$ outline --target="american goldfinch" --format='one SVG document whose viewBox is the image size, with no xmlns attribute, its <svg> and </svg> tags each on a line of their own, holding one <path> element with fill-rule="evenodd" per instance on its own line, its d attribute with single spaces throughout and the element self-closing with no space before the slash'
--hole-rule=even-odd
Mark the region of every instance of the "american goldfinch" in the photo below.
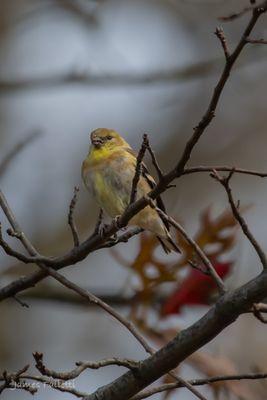
<svg viewBox="0 0 267 400">
<path fill-rule="evenodd" d="M 129 204 L 132 187 L 132 183 L 135 173 L 137 159 L 135 153 L 127 142 L 115 131 L 111 129 L 99 128 L 90 133 L 91 143 L 88 154 L 82 165 L 82 178 L 86 186 L 95 198 L 98 204 L 108 216 L 114 218 L 122 214 Z M 129 224 L 137 226 L 154 233 L 157 237 L 166 253 L 168 253 L 172 250 L 180 252 L 179 248 L 170 236 L 168 223 L 162 219 L 154 208 L 147 206 L 129 221 Z M 154 179 L 150 176 L 143 162 L 142 164 L 142 172 L 137 187 L 137 191 L 136 200 L 149 193 L 155 185 Z M 162 201 L 159 196 L 156 201 L 157 206 L 163 210 L 166 210 Z"/>
</svg>

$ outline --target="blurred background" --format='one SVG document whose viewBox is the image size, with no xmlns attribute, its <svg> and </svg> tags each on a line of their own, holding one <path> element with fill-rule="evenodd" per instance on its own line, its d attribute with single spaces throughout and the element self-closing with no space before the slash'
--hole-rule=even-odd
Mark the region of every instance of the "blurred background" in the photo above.
<svg viewBox="0 0 267 400">
<path fill-rule="evenodd" d="M 80 166 L 88 151 L 90 130 L 100 127 L 114 128 L 138 151 L 144 131 L 148 134 L 163 171 L 168 171 L 178 159 L 186 141 L 205 110 L 224 62 L 221 46 L 213 32 L 219 23 L 217 17 L 230 14 L 248 5 L 249 1 L 195 0 L 2 0 L 0 6 L 0 139 L 2 160 L 21 141 L 33 132 L 40 132 L 15 158 L 1 177 L 1 187 L 22 226 L 39 250 L 46 255 L 63 254 L 73 245 L 67 223 L 68 208 L 75 185 L 81 186 L 75 216 L 81 237 L 85 239 L 92 230 L 97 218 L 98 209 L 81 183 Z M 147 355 L 128 332 L 108 315 L 97 309 L 85 306 L 77 298 L 49 278 L 22 296 L 30 308 L 23 308 L 12 298 L 1 303 L 0 350 L 0 369 L 16 370 L 28 363 L 34 365 L 31 353 L 36 350 L 44 352 L 46 364 L 54 370 L 69 370 L 80 360 L 97 360 L 114 356 L 142 359 Z M 248 45 L 240 58 L 223 94 L 215 118 L 193 154 L 190 165 L 231 165 L 267 171 L 266 152 L 266 89 L 267 46 Z M 199 358 L 180 365 L 179 374 L 189 379 L 222 373 L 247 372 L 257 369 L 267 371 L 267 356 L 264 326 L 251 316 L 244 316 L 200 352 Z M 142 283 L 131 265 L 140 248 L 140 238 L 133 238 L 130 242 L 119 246 L 116 255 L 107 249 L 90 254 L 85 261 L 63 270 L 67 277 L 96 294 L 117 297 L 130 297 L 142 289 Z M 163 195 L 170 214 L 178 218 L 193 236 L 199 229 L 206 234 L 211 224 L 203 224 L 202 214 L 210 207 L 209 215 L 214 221 L 228 206 L 226 197 L 221 187 L 206 174 L 196 174 L 180 178 L 176 187 Z M 250 206 L 246 213 L 248 223 L 260 243 L 266 248 L 266 234 L 267 190 L 266 181 L 255 177 L 235 176 L 233 180 L 234 195 L 245 206 Z M 239 232 L 234 230 L 235 240 L 226 252 L 221 251 L 217 260 L 231 263 L 231 271 L 228 275 L 227 286 L 234 288 L 257 274 L 261 268 L 252 248 Z M 160 318 L 151 300 L 144 318 L 152 328 L 173 336 L 177 330 L 187 326 L 207 311 L 209 305 L 184 303 L 182 309 Z M 265 399 L 267 387 L 264 383 L 249 382 L 214 388 L 207 386 L 200 389 L 210 399 Z M 89 392 L 119 376 L 124 370 L 117 367 L 110 367 L 97 371 L 86 372 L 75 382 L 78 389 Z M 38 267 L 19 265 L 14 260 L 1 254 L 1 287 Z M 234 48 L 249 17 L 245 16 L 223 26 L 230 48 Z M 41 388 L 36 399 L 70 399 L 71 395 Z M 266 17 L 261 17 L 252 38 L 267 38 Z M 25 399 L 30 395 L 21 391 L 4 391 L 3 399 Z M 192 400 L 194 396 L 186 390 L 181 389 L 170 395 L 170 399 Z M 169 264 L 178 262 L 175 256 L 166 256 L 156 249 L 158 259 Z M 173 293 L 176 285 L 167 283 L 155 295 Z M 155 347 L 163 345 L 144 330 L 148 340 Z M 128 305 L 118 308 L 127 317 L 133 311 Z M 118 253 L 129 261 L 129 269 L 119 259 Z M 181 275 L 190 273 L 190 269 L 184 269 Z M 159 394 L 155 399 L 164 399 Z"/>
</svg>

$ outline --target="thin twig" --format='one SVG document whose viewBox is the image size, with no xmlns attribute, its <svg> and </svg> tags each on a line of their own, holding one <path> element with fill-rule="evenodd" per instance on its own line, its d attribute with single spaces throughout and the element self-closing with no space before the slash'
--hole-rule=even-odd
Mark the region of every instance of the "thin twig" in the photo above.
<svg viewBox="0 0 267 400">
<path fill-rule="evenodd" d="M 18 296 L 14 295 L 13 297 L 15 301 L 23 307 L 25 308 L 29 308 L 29 306 L 25 301 L 21 300 Z"/>
<path fill-rule="evenodd" d="M 37 388 L 32 388 L 31 386 L 27 385 L 19 385 L 22 375 L 28 370 L 29 366 L 30 365 L 27 365 L 20 370 L 14 373 L 9 373 L 6 371 L 4 371 L 0 380 L 4 381 L 4 382 L 0 387 L 0 394 L 6 389 L 21 389 L 26 391 L 33 395 L 37 392 Z"/>
<path fill-rule="evenodd" d="M 241 380 L 248 380 L 267 379 L 267 373 L 247 373 L 249 374 L 232 375 L 228 375 L 216 376 L 209 378 L 198 379 L 194 379 L 189 381 L 193 386 L 201 386 L 206 384 L 210 384 L 218 382 L 228 381 Z M 156 394 L 182 387 L 179 383 L 171 383 L 167 384 L 164 384 L 153 388 L 143 392 L 131 398 L 131 400 L 142 400 Z"/>
<path fill-rule="evenodd" d="M 263 39 L 254 39 L 248 38 L 246 39 L 247 43 L 254 44 L 267 44 L 267 40 Z"/>
<path fill-rule="evenodd" d="M 215 31 L 215 35 L 217 36 L 221 43 L 224 53 L 226 60 L 227 61 L 230 55 L 230 50 L 229 52 L 228 46 L 224 32 L 222 28 L 221 27 L 217 27 Z"/>
<path fill-rule="evenodd" d="M 231 172 L 234 168 L 235 172 L 235 173 L 249 175 L 260 177 L 264 178 L 267 177 L 267 173 L 258 171 L 240 168 L 235 167 L 231 166 L 196 166 L 194 167 L 189 167 L 184 169 L 183 174 L 184 175 L 203 172 L 212 172 L 215 170 L 219 172 Z"/>
<path fill-rule="evenodd" d="M 35 366 L 42 375 L 56 379 L 59 379 L 65 381 L 77 378 L 79 376 L 87 369 L 99 369 L 106 366 L 115 365 L 120 367 L 124 367 L 131 370 L 135 370 L 139 366 L 140 362 L 134 360 L 128 359 L 123 359 L 114 357 L 112 358 L 102 360 L 97 362 L 83 361 L 76 362 L 77 367 L 70 371 L 66 372 L 58 372 L 48 368 L 44 365 L 43 360 L 43 354 L 38 352 L 34 352 L 33 356 L 36 362 Z"/>
<path fill-rule="evenodd" d="M 147 147 L 148 138 L 146 134 L 144 134 L 142 144 L 138 154 L 136 162 L 135 173 L 132 181 L 132 185 L 130 199 L 129 205 L 133 204 L 136 200 L 137 194 L 137 188 L 140 177 L 142 173 L 142 163 Z"/>
<path fill-rule="evenodd" d="M 74 247 L 78 247 L 80 243 L 77 228 L 74 219 L 73 215 L 74 213 L 75 207 L 77 203 L 78 197 L 79 187 L 75 186 L 73 196 L 69 206 L 68 221 L 72 234 L 74 245 Z"/>
<path fill-rule="evenodd" d="M 264 269 L 267 269 L 267 260 L 265 252 L 262 249 L 258 242 L 253 235 L 250 230 L 245 220 L 241 215 L 237 207 L 233 198 L 232 191 L 230 187 L 230 181 L 235 171 L 236 170 L 232 170 L 227 177 L 220 176 L 218 172 L 215 170 L 209 175 L 213 178 L 222 184 L 227 194 L 229 203 L 231 207 L 233 215 L 239 224 L 244 234 L 252 245 L 257 253 L 262 265 Z"/>
<path fill-rule="evenodd" d="M 227 82 L 234 64 L 238 58 L 244 47 L 247 43 L 246 40 L 249 36 L 261 14 L 265 12 L 267 8 L 267 2 L 266 0 L 256 7 L 258 8 L 253 9 L 252 17 L 251 17 L 249 22 L 242 35 L 240 40 L 235 49 L 229 56 L 225 62 L 225 65 L 219 80 L 213 92 L 208 108 L 206 112 L 199 123 L 194 129 L 194 133 L 188 141 L 186 145 L 181 158 L 176 167 L 177 171 L 177 175 L 180 176 L 183 172 L 183 170 L 191 155 L 193 149 L 207 127 L 211 122 L 215 115 L 215 111 L 224 88 L 226 83 Z"/>
<path fill-rule="evenodd" d="M 233 20 L 238 18 L 251 11 L 255 10 L 255 9 L 260 6 L 254 5 L 256 6 L 252 6 L 246 7 L 240 11 L 239 12 L 235 12 L 227 16 L 222 16 L 217 19 L 223 22 L 228 22 L 233 21 Z"/>
<path fill-rule="evenodd" d="M 157 172 L 159 180 L 162 180 L 164 176 L 164 175 L 160 167 L 155 154 L 150 144 L 148 137 L 147 138 L 147 149 L 149 152 L 151 156 L 152 162 Z"/>
<path fill-rule="evenodd" d="M 225 285 L 223 281 L 217 273 L 212 264 L 206 255 L 198 245 L 187 233 L 181 225 L 171 217 L 164 213 L 163 211 L 156 207 L 157 212 L 174 227 L 177 231 L 181 233 L 184 238 L 192 247 L 201 260 L 205 266 L 206 268 L 206 272 L 212 277 L 216 284 L 221 295 L 225 294 L 226 290 Z"/>
</svg>

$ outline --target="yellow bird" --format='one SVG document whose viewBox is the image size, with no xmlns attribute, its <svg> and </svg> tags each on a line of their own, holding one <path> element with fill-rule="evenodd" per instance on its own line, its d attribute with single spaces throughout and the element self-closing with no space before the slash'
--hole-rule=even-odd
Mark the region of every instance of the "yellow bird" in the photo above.
<svg viewBox="0 0 267 400">
<path fill-rule="evenodd" d="M 127 142 L 115 131 L 111 129 L 102 128 L 98 128 L 91 133 L 91 145 L 87 156 L 82 165 L 82 177 L 86 186 L 95 198 L 99 206 L 103 209 L 106 214 L 112 218 L 122 215 L 129 204 L 132 187 L 132 183 L 135 173 L 137 159 L 135 153 Z M 157 211 L 149 206 L 147 206 L 133 217 L 128 224 L 137 226 L 154 233 L 157 237 L 166 253 L 168 253 L 172 250 L 180 252 L 178 247 L 169 234 L 169 227 L 167 222 L 162 220 Z M 142 164 L 142 172 L 137 187 L 136 201 L 147 194 L 155 187 L 155 181 L 149 174 L 143 162 Z M 157 197 L 156 203 L 158 207 L 165 211 L 164 205 L 160 197 Z"/>
</svg>

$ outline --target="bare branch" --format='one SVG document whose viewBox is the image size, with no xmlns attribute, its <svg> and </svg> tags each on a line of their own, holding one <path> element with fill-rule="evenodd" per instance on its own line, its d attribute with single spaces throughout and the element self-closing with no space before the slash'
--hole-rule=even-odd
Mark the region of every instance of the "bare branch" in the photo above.
<svg viewBox="0 0 267 400">
<path fill-rule="evenodd" d="M 225 328 L 235 321 L 242 313 L 251 308 L 253 304 L 258 302 L 267 296 L 267 274 L 265 270 L 263 273 L 240 288 L 225 294 L 203 317 L 188 328 L 181 331 L 177 334 L 175 338 L 153 355 L 141 362 L 139 368 L 134 373 L 130 371 L 118 378 L 114 381 L 100 388 L 94 393 L 88 396 L 87 400 L 97 400 L 101 399 L 116 400 L 125 400 L 129 399 L 135 395 L 141 390 L 178 365 L 198 349 L 209 342 Z"/>
<path fill-rule="evenodd" d="M 238 18 L 251 11 L 253 11 L 260 6 L 255 5 L 251 5 L 253 6 L 246 7 L 240 11 L 239 12 L 235 12 L 227 16 L 222 16 L 218 18 L 220 21 L 225 22 L 229 22 L 234 20 Z"/>
<path fill-rule="evenodd" d="M 142 144 L 138 154 L 136 164 L 134 177 L 133 178 L 131 192 L 129 205 L 133 204 L 136 200 L 137 192 L 137 188 L 140 177 L 142 173 L 142 162 L 147 148 L 148 138 L 146 134 L 144 134 Z"/>
<path fill-rule="evenodd" d="M 184 169 L 183 174 L 184 175 L 203 172 L 212 172 L 215 170 L 219 172 L 231 172 L 234 168 L 235 172 L 235 173 L 247 175 L 250 175 L 264 178 L 267 177 L 267 173 L 263 172 L 246 169 L 234 167 L 232 166 L 197 166 L 195 167 L 189 167 Z"/>
<path fill-rule="evenodd" d="M 236 206 L 229 183 L 234 173 L 234 169 L 229 173 L 228 177 L 221 177 L 215 169 L 211 176 L 222 184 L 227 194 L 229 203 L 231 207 L 233 215 L 238 222 L 244 234 L 248 239 L 254 248 L 259 258 L 264 269 L 267 269 L 267 260 L 265 252 L 261 248 L 259 244 L 249 229 L 248 226 L 238 210 L 238 206 Z"/>
<path fill-rule="evenodd" d="M 52 268 L 43 264 L 40 260 L 37 265 L 49 275 L 56 279 L 59 282 L 66 287 L 75 292 L 88 301 L 97 305 L 107 312 L 125 327 L 137 340 L 146 351 L 150 354 L 154 354 L 154 350 L 137 330 L 133 324 L 125 318 L 113 308 L 97 297 L 88 291 L 80 287 L 63 276 Z M 27 237 L 22 231 L 3 194 L 0 191 L 0 204 L 16 235 L 30 255 L 39 257 L 38 253 Z M 188 383 L 171 372 L 170 375 L 178 381 L 182 382 L 185 386 L 201 400 L 206 400 L 206 398 Z M 16 252 L 9 247 L 3 240 L 0 243 L 4 249 L 6 249 L 15 256 Z M 37 364 L 38 365 L 38 359 L 40 363 L 39 365 L 41 370 L 43 366 L 40 361 L 43 357 L 39 353 L 35 353 Z M 19 254 L 17 258 L 22 261 L 23 255 Z"/>
<path fill-rule="evenodd" d="M 246 39 L 247 43 L 254 44 L 267 44 L 267 40 L 263 39 L 252 39 L 248 38 Z"/>
<path fill-rule="evenodd" d="M 23 139 L 14 146 L 9 153 L 7 153 L 0 163 L 0 179 L 4 175 L 9 166 L 14 159 L 27 145 L 31 143 L 35 140 L 41 135 L 41 131 L 36 131 L 36 130 L 32 132 L 31 132 Z"/>
<path fill-rule="evenodd" d="M 37 389 L 27 385 L 23 385 L 21 386 L 17 384 L 21 381 L 20 380 L 21 376 L 28 370 L 29 366 L 30 365 L 27 365 L 15 373 L 9 373 L 6 371 L 3 372 L 2 378 L 1 380 L 5 382 L 0 386 L 0 394 L 6 389 L 22 389 L 28 392 L 33 395 L 37 392 Z"/>
<path fill-rule="evenodd" d="M 160 167 L 155 154 L 151 146 L 150 145 L 148 137 L 147 138 L 147 149 L 149 152 L 151 156 L 152 162 L 157 172 L 159 180 L 162 180 L 164 177 L 164 175 Z"/>
<path fill-rule="evenodd" d="M 176 167 L 177 171 L 177 176 L 181 175 L 186 164 L 190 158 L 193 149 L 202 135 L 205 130 L 213 119 L 215 115 L 215 111 L 224 88 L 227 81 L 230 75 L 232 68 L 247 42 L 246 41 L 253 29 L 260 15 L 266 12 L 267 6 L 267 2 L 266 0 L 253 9 L 252 16 L 241 38 L 234 51 L 230 54 L 225 63 L 225 65 L 220 78 L 215 88 L 209 104 L 208 108 L 206 112 L 199 123 L 194 129 L 194 133 L 189 140 L 186 145 L 183 153 L 181 158 Z"/>
<path fill-rule="evenodd" d="M 220 376 L 216 376 L 209 378 L 199 379 L 195 379 L 188 381 L 194 386 L 201 386 L 206 384 L 210 384 L 224 381 L 243 380 L 250 380 L 267 379 L 267 373 L 247 373 L 249 374 L 231 375 Z M 132 398 L 132 400 L 142 400 L 158 393 L 160 393 L 181 387 L 181 384 L 177 383 L 172 383 L 168 384 L 164 384 L 146 391 L 140 393 Z"/>
<path fill-rule="evenodd" d="M 80 243 L 79 240 L 79 238 L 77 228 L 74 221 L 73 215 L 77 201 L 78 197 L 79 187 L 76 186 L 74 189 L 74 194 L 72 199 L 70 203 L 69 210 L 68 219 L 68 223 L 71 229 L 72 235 L 73 237 L 74 247 L 78 247 Z"/>
<path fill-rule="evenodd" d="M 47 89 L 69 85 L 96 86 L 106 86 L 145 85 L 156 83 L 165 83 L 172 82 L 187 81 L 208 76 L 217 69 L 217 67 L 221 60 L 221 58 L 217 58 L 213 60 L 189 64 L 187 67 L 174 68 L 167 71 L 160 71 L 137 74 L 133 72 L 128 73 L 96 74 L 89 71 L 79 71 L 78 69 L 71 71 L 63 72 L 56 74 L 39 77 L 34 78 L 34 77 L 22 79 L 14 79 L 0 78 L 0 93 L 3 94 L 15 91 L 24 90 L 34 90 Z"/>
<path fill-rule="evenodd" d="M 227 43 L 225 35 L 223 29 L 219 27 L 217 27 L 215 31 L 215 35 L 217 36 L 221 43 L 224 53 L 226 61 L 227 61 L 230 55 L 230 54 Z"/>
<path fill-rule="evenodd" d="M 103 367 L 112 365 L 116 365 L 120 367 L 124 367 L 131 370 L 135 370 L 139 366 L 139 362 L 134 360 L 117 358 L 116 357 L 102 360 L 97 362 L 83 361 L 76 362 L 77 367 L 70 371 L 66 372 L 59 372 L 49 369 L 44 365 L 43 360 L 43 353 L 34 352 L 33 356 L 36 362 L 35 366 L 41 374 L 55 379 L 59 379 L 65 381 L 76 378 L 82 374 L 86 369 L 98 369 Z"/>
<path fill-rule="evenodd" d="M 205 266 L 206 267 L 206 271 L 214 280 L 218 288 L 221 295 L 225 294 L 226 290 L 223 280 L 221 279 L 214 268 L 212 264 L 206 255 L 198 245 L 187 233 L 181 225 L 171 217 L 166 214 L 161 210 L 157 207 L 156 208 L 157 212 L 174 227 L 177 231 L 181 233 L 185 240 L 190 244 Z"/>
</svg>

